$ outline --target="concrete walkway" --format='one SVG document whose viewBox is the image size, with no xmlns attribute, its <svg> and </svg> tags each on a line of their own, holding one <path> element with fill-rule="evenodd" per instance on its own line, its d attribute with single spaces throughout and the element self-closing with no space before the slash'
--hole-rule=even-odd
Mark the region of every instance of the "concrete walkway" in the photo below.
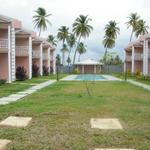
<svg viewBox="0 0 150 150">
<path fill-rule="evenodd" d="M 17 94 L 12 94 L 6 97 L 4 97 L 0 98 L 0 105 L 4 105 L 8 104 L 12 102 L 14 102 L 21 99 L 22 98 L 37 91 L 38 90 L 39 90 L 52 84 L 57 81 L 55 80 L 50 80 L 45 82 L 44 82 L 31 87 L 29 89 L 19 92 L 15 93 Z"/>
<path fill-rule="evenodd" d="M 132 80 L 131 81 L 130 79 L 126 81 L 132 84 L 143 88 L 147 90 L 150 90 L 150 85 L 145 85 L 147 84 L 142 83 Z"/>
</svg>

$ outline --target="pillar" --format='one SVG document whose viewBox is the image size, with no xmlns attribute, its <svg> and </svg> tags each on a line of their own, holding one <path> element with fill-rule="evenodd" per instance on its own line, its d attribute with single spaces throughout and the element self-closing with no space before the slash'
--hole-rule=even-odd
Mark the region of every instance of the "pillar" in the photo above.
<svg viewBox="0 0 150 150">
<path fill-rule="evenodd" d="M 42 77 L 43 73 L 43 44 L 41 42 L 40 47 L 40 74 Z"/>
<path fill-rule="evenodd" d="M 84 74 L 84 65 L 82 65 L 82 74 Z"/>
<path fill-rule="evenodd" d="M 32 38 L 33 37 L 29 36 L 29 52 L 28 50 L 29 54 L 29 79 L 33 78 L 32 77 Z"/>
<path fill-rule="evenodd" d="M 8 83 L 11 83 L 11 27 L 9 24 L 8 29 Z"/>
<path fill-rule="evenodd" d="M 148 40 L 144 40 L 144 44 L 143 48 L 144 46 L 143 51 L 143 74 L 144 76 L 148 75 Z"/>
<path fill-rule="evenodd" d="M 133 45 L 132 47 L 132 74 L 134 74 L 135 73 L 134 68 L 135 64 L 134 66 L 135 62 L 135 50 Z"/>
</svg>

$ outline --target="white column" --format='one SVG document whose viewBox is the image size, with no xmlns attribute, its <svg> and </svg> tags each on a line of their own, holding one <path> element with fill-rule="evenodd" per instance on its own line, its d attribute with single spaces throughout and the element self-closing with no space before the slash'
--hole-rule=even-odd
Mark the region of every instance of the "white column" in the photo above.
<svg viewBox="0 0 150 150">
<path fill-rule="evenodd" d="M 94 65 L 94 72 L 96 75 L 96 65 Z"/>
<path fill-rule="evenodd" d="M 48 63 L 49 73 L 50 71 L 50 46 L 48 49 Z"/>
<path fill-rule="evenodd" d="M 126 51 L 124 49 L 124 72 L 126 72 L 126 64 L 127 66 L 126 61 Z"/>
<path fill-rule="evenodd" d="M 53 74 L 56 74 L 56 60 L 55 49 L 53 52 Z"/>
<path fill-rule="evenodd" d="M 134 66 L 135 62 L 135 50 L 133 45 L 132 48 L 132 73 L 136 72 L 134 70 L 134 68 L 135 64 Z"/>
<path fill-rule="evenodd" d="M 143 75 L 146 75 L 144 76 L 148 75 L 148 40 L 144 40 L 144 44 L 143 48 L 144 46 L 143 51 Z"/>
<path fill-rule="evenodd" d="M 82 74 L 84 74 L 84 65 L 82 65 Z"/>
<path fill-rule="evenodd" d="M 33 78 L 32 77 L 32 37 L 30 35 L 29 40 L 29 52 L 28 50 L 29 54 L 29 79 Z"/>
<path fill-rule="evenodd" d="M 16 66 L 16 55 L 15 52 L 16 54 L 15 50 L 16 52 L 15 47 L 15 29 L 13 28 L 11 28 L 11 80 L 14 81 L 15 81 L 16 77 L 15 78 Z"/>
<path fill-rule="evenodd" d="M 40 74 L 42 77 L 43 73 L 43 44 L 41 42 L 40 49 Z"/>
<path fill-rule="evenodd" d="M 11 83 L 11 27 L 9 24 L 8 29 L 8 83 Z"/>
</svg>

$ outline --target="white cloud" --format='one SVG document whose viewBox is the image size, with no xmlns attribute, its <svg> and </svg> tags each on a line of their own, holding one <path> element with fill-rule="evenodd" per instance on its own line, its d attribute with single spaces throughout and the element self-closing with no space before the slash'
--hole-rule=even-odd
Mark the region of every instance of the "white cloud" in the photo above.
<svg viewBox="0 0 150 150">
<path fill-rule="evenodd" d="M 43 36 L 46 36 L 51 33 L 57 34 L 57 30 L 61 25 L 65 25 L 71 27 L 72 23 L 79 14 L 84 14 L 89 16 L 92 20 L 91 24 L 93 25 L 94 29 L 89 39 L 87 39 L 88 52 L 82 58 L 89 57 L 93 57 L 97 59 L 103 55 L 104 49 L 102 45 L 102 40 L 104 32 L 103 30 L 106 23 L 110 20 L 116 20 L 119 24 L 121 31 L 120 35 L 117 40 L 115 49 L 120 53 L 118 54 L 123 55 L 123 48 L 128 42 L 130 34 L 130 30 L 127 30 L 125 23 L 127 20 L 127 16 L 132 12 L 138 12 L 141 16 L 143 18 L 147 21 L 148 25 L 150 25 L 149 10 L 150 4 L 150 0 L 128 0 L 124 1 L 118 0 L 0 0 L 1 5 L 0 8 L 0 14 L 2 14 L 22 20 L 23 23 L 26 28 L 33 29 L 32 18 L 35 10 L 39 7 L 44 7 L 48 13 L 52 13 L 50 19 L 52 23 L 52 27 L 49 28 L 47 32 L 43 33 Z"/>
</svg>

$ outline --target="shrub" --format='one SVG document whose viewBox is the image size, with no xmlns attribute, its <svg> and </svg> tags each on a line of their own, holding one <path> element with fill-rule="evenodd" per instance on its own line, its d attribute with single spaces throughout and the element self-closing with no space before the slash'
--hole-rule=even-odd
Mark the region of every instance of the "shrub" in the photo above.
<svg viewBox="0 0 150 150">
<path fill-rule="evenodd" d="M 127 70 L 127 74 L 130 75 L 131 75 L 131 70 Z"/>
<path fill-rule="evenodd" d="M 33 64 L 32 67 L 32 76 L 34 77 L 38 77 L 39 75 L 39 67 L 35 64 Z"/>
<path fill-rule="evenodd" d="M 77 69 L 74 69 L 73 72 L 73 74 L 79 74 L 81 72 Z"/>
<path fill-rule="evenodd" d="M 134 75 L 139 76 L 141 75 L 141 74 L 139 70 L 135 72 L 137 73 Z"/>
<path fill-rule="evenodd" d="M 0 79 L 0 86 L 6 83 L 6 80 L 2 79 Z"/>
<path fill-rule="evenodd" d="M 27 79 L 26 71 L 24 67 L 22 66 L 18 66 L 16 69 L 16 79 L 22 81 L 26 79 Z"/>
<path fill-rule="evenodd" d="M 44 65 L 43 68 L 43 74 L 44 76 L 48 76 L 49 74 L 49 68 L 48 67 Z"/>
<path fill-rule="evenodd" d="M 50 73 L 53 73 L 54 72 L 53 67 L 50 67 Z"/>
</svg>

